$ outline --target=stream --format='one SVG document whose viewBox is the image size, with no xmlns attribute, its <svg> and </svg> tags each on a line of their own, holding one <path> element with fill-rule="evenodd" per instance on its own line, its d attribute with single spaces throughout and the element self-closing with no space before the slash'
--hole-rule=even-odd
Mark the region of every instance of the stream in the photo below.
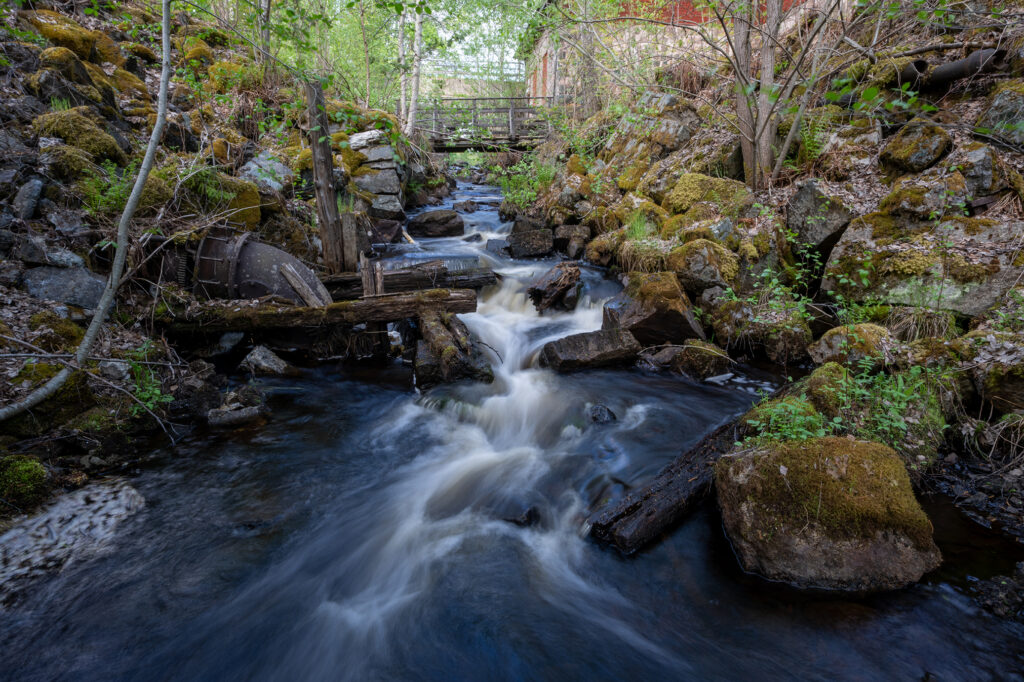
<svg viewBox="0 0 1024 682">
<path fill-rule="evenodd" d="M 472 242 L 453 237 L 398 247 L 389 265 L 442 257 L 451 264 L 488 262 L 504 279 L 481 293 L 478 311 L 461 317 L 484 342 L 495 369 L 495 384 L 442 386 L 420 394 L 411 387 L 411 370 L 398 364 L 384 369 L 320 366 L 297 378 L 262 380 L 274 417 L 265 427 L 227 432 L 201 431 L 161 451 L 126 481 L 144 500 L 110 535 L 0 610 L 0 680 L 401 680 L 1024 679 L 1024 628 L 986 614 L 968 596 L 972 580 L 1011 573 L 1020 549 L 965 521 L 944 500 L 926 500 L 946 563 L 910 589 L 860 599 L 802 593 L 741 573 L 712 504 L 704 504 L 663 542 L 627 560 L 585 538 L 585 515 L 603 501 L 647 482 L 676 455 L 745 410 L 780 379 L 748 368 L 717 384 L 633 370 L 601 370 L 559 376 L 534 364 L 545 341 L 601 327 L 601 304 L 620 288 L 597 271 L 585 271 L 586 288 L 576 312 L 538 315 L 526 297 L 524 287 L 558 260 L 515 261 L 487 251 L 485 243 L 510 229 L 497 218 L 497 189 L 462 183 L 442 207 L 466 198 L 482 203 L 478 212 L 464 215 Z M 605 405 L 617 419 L 595 424 L 586 416 L 591 405 Z"/>
</svg>

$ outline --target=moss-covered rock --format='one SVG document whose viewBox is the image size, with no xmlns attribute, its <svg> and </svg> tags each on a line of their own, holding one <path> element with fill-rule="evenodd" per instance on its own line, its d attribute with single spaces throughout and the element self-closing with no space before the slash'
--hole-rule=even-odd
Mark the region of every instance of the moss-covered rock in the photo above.
<svg viewBox="0 0 1024 682">
<path fill-rule="evenodd" d="M 78 56 L 70 49 L 58 46 L 45 49 L 39 54 L 40 67 L 53 69 L 70 81 L 82 85 L 93 85 L 88 71 Z"/>
<path fill-rule="evenodd" d="M 125 154 L 114 139 L 83 113 L 83 107 L 62 111 L 56 111 L 41 115 L 33 121 L 33 128 L 38 135 L 50 137 L 60 137 L 68 144 L 76 147 L 88 153 L 96 160 L 110 160 L 122 165 L 126 162 Z"/>
<path fill-rule="evenodd" d="M 49 10 L 19 11 L 19 17 L 33 27 L 37 32 L 48 40 L 54 45 L 68 48 L 83 60 L 89 60 L 93 55 L 98 33 L 84 28 L 68 16 Z"/>
<path fill-rule="evenodd" d="M 0 499 L 22 509 L 26 509 L 42 501 L 46 497 L 48 476 L 45 467 L 36 459 L 22 455 L 10 455 L 0 459 Z"/>
<path fill-rule="evenodd" d="M 670 251 L 666 260 L 666 267 L 673 271 L 687 290 L 693 292 L 699 292 L 714 286 L 730 287 L 735 283 L 739 270 L 738 256 L 719 244 L 708 239 L 698 238 L 675 248 Z"/>
<path fill-rule="evenodd" d="M 663 207 L 672 213 L 684 213 L 698 202 L 711 202 L 718 206 L 720 215 L 734 219 L 742 218 L 754 202 L 753 196 L 745 184 L 737 181 L 691 173 L 682 174 L 676 183 L 664 198 Z"/>
<path fill-rule="evenodd" d="M 146 85 L 135 75 L 121 68 L 117 68 L 109 79 L 115 89 L 121 93 L 138 99 L 145 102 L 150 101 L 150 96 Z"/>
<path fill-rule="evenodd" d="M 156 210 L 165 205 L 173 198 L 174 192 L 173 188 L 164 178 L 152 173 L 147 177 L 137 208 L 140 215 L 150 214 L 156 212 Z"/>
<path fill-rule="evenodd" d="M 1013 80 L 1005 81 L 994 88 L 988 99 L 984 110 L 978 119 L 977 127 L 986 132 L 1000 138 L 1006 142 L 1017 145 L 1024 145 L 1024 78 L 1018 78 Z"/>
<path fill-rule="evenodd" d="M 100 64 L 109 63 L 119 67 L 123 66 L 126 61 L 125 57 L 117 43 L 105 33 L 101 32 L 97 32 L 94 50 L 96 57 L 95 61 Z"/>
<path fill-rule="evenodd" d="M 231 194 L 233 198 L 228 201 L 227 206 L 228 214 L 225 218 L 230 222 L 243 225 L 245 229 L 250 230 L 258 228 L 261 220 L 261 201 L 258 188 L 255 184 L 249 181 L 224 174 L 220 174 L 218 180 L 222 190 Z"/>
<path fill-rule="evenodd" d="M 615 256 L 620 246 L 626 237 L 626 230 L 622 228 L 599 235 L 589 242 L 586 247 L 584 256 L 586 260 L 592 263 L 603 266 L 609 265 Z"/>
<path fill-rule="evenodd" d="M 965 179 L 959 171 L 951 172 L 941 168 L 932 168 L 917 175 L 900 177 L 894 184 L 892 191 L 881 200 L 879 207 L 882 211 L 894 215 L 928 220 L 953 215 L 963 215 L 968 197 Z"/>
<path fill-rule="evenodd" d="M 221 61 L 215 63 L 210 66 L 208 72 L 211 86 L 215 92 L 222 93 L 226 93 L 232 89 L 242 78 L 245 72 L 245 68 L 243 65 L 230 62 Z"/>
<path fill-rule="evenodd" d="M 55 177 L 67 181 L 74 181 L 80 179 L 88 170 L 96 168 L 91 155 L 83 150 L 69 145 L 55 145 L 46 149 L 40 158 L 48 167 Z"/>
<path fill-rule="evenodd" d="M 32 315 L 29 319 L 29 328 L 39 334 L 33 338 L 33 343 L 48 351 L 55 352 L 66 352 L 76 349 L 84 336 L 84 329 L 70 320 L 60 317 L 50 310 L 45 310 Z"/>
<path fill-rule="evenodd" d="M 763 353 L 773 362 L 784 365 L 807 358 L 807 347 L 813 338 L 806 319 L 799 306 L 790 301 L 774 301 L 764 304 L 741 300 L 725 301 L 716 308 L 712 315 L 712 323 L 716 340 L 731 350 L 747 352 Z"/>
<path fill-rule="evenodd" d="M 932 539 L 932 525 L 915 498 L 904 464 L 892 449 L 882 444 L 835 437 L 827 437 L 804 441 L 775 444 L 721 458 L 715 468 L 716 488 L 725 529 L 744 568 L 770 579 L 783 581 L 805 588 L 859 591 L 898 589 L 916 581 L 941 563 L 941 554 Z"/>
<path fill-rule="evenodd" d="M 880 162 L 894 168 L 912 172 L 920 172 L 935 164 L 953 148 L 952 137 L 942 127 L 923 117 L 916 117 L 908 123 L 886 143 L 880 154 Z"/>
<path fill-rule="evenodd" d="M 817 364 L 836 363 L 856 367 L 866 360 L 870 360 L 876 364 L 887 364 L 893 360 L 896 343 L 886 328 L 875 324 L 865 323 L 853 325 L 843 325 L 830 330 L 808 349 L 810 355 Z"/>
<path fill-rule="evenodd" d="M 631 271 L 628 276 L 628 282 L 625 290 L 604 305 L 602 329 L 627 329 L 644 347 L 665 343 L 675 343 L 694 338 L 704 339 L 704 331 L 693 314 L 691 303 L 673 272 L 644 273 Z"/>
<path fill-rule="evenodd" d="M 88 385 L 86 373 L 82 371 L 77 371 L 70 374 L 63 386 L 51 397 L 31 410 L 16 417 L 0 422 L 0 435 L 9 435 L 18 438 L 32 438 L 66 422 L 74 416 L 92 406 L 96 402 Z M 62 367 L 53 364 L 38 362 L 28 362 L 13 379 L 13 383 L 34 388 L 40 386 L 57 374 Z"/>
<path fill-rule="evenodd" d="M 970 374 L 979 395 L 998 412 L 1007 413 L 1019 410 L 1024 406 L 1024 334 L 1017 332 L 1001 332 L 977 330 L 965 335 L 951 344 L 962 359 L 965 368 Z"/>
<path fill-rule="evenodd" d="M 844 384 L 849 376 L 848 369 L 835 362 L 827 362 L 816 369 L 803 382 L 803 391 L 811 405 L 821 414 L 829 419 L 840 416 L 840 409 L 843 402 Z"/>
<path fill-rule="evenodd" d="M 673 348 L 671 356 L 667 363 L 670 370 L 690 377 L 699 380 L 723 374 L 728 371 L 731 361 L 726 352 L 715 344 L 698 339 L 691 339 L 680 346 Z"/>
<path fill-rule="evenodd" d="M 133 42 L 124 42 L 119 45 L 123 51 L 136 57 L 150 64 L 156 64 L 159 60 L 157 54 L 150 48 L 139 43 Z"/>
</svg>

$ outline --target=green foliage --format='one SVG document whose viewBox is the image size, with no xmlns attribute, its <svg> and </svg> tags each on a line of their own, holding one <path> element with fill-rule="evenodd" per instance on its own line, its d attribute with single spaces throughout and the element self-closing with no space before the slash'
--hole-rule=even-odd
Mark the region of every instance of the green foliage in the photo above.
<svg viewBox="0 0 1024 682">
<path fill-rule="evenodd" d="M 832 115 L 826 112 L 818 115 L 805 117 L 801 123 L 800 133 L 801 137 L 801 154 L 806 162 L 812 163 L 820 157 L 828 140 L 832 127 Z"/>
<path fill-rule="evenodd" d="M 133 186 L 137 166 L 134 162 L 122 172 L 113 161 L 107 160 L 98 169 L 88 168 L 78 187 L 81 193 L 83 206 L 90 215 L 96 216 L 113 214 L 123 209 Z"/>
<path fill-rule="evenodd" d="M 210 167 L 201 167 L 189 174 L 182 183 L 190 192 L 212 204 L 218 204 L 229 201 L 235 198 L 235 194 L 223 188 L 217 169 Z"/>
<path fill-rule="evenodd" d="M 772 441 L 799 441 L 822 437 L 833 432 L 835 424 L 827 421 L 813 406 L 807 398 L 803 395 L 782 399 L 764 401 L 751 412 L 752 418 L 747 419 L 747 425 L 755 431 L 756 435 L 747 437 L 743 444 L 750 445 Z"/>
<path fill-rule="evenodd" d="M 17 507 L 27 507 L 39 502 L 45 494 L 47 472 L 39 461 L 29 457 L 20 455 L 13 455 L 0 459 L 0 499 Z"/>
<path fill-rule="evenodd" d="M 173 397 L 163 393 L 160 379 L 147 362 L 154 349 L 152 341 L 148 339 L 136 349 L 130 352 L 128 357 L 133 383 L 133 393 L 138 402 L 133 403 L 130 409 L 130 414 L 134 417 L 145 411 L 155 411 L 161 404 L 173 401 Z"/>
<path fill-rule="evenodd" d="M 537 198 L 540 192 L 547 188 L 555 177 L 557 170 L 553 165 L 541 163 L 531 155 L 524 158 L 513 166 L 503 171 L 499 177 L 499 182 L 506 200 L 521 210 L 528 208 Z"/>
<path fill-rule="evenodd" d="M 53 97 L 50 101 L 50 108 L 55 111 L 66 111 L 72 108 L 71 102 L 66 98 L 61 98 Z"/>
</svg>

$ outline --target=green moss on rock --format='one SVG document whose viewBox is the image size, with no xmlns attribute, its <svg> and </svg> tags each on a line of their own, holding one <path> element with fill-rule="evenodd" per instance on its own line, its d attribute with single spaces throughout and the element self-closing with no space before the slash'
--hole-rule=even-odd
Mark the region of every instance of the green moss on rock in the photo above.
<svg viewBox="0 0 1024 682">
<path fill-rule="evenodd" d="M 27 456 L 19 455 L 12 455 L 0 458 L 0 498 L 9 503 L 23 509 L 37 504 L 45 498 L 47 491 L 47 471 L 38 460 Z"/>
<path fill-rule="evenodd" d="M 68 319 L 60 317 L 50 310 L 45 310 L 32 315 L 29 319 L 29 328 L 34 331 L 44 330 L 41 334 L 34 339 L 34 343 L 46 350 L 53 352 L 70 351 L 76 349 L 84 336 L 84 330 L 78 325 Z"/>
<path fill-rule="evenodd" d="M 122 165 L 127 161 L 125 155 L 113 137 L 104 131 L 82 112 L 83 107 L 62 111 L 56 111 L 41 115 L 33 121 L 33 128 L 38 135 L 50 137 L 60 137 L 67 143 L 85 151 L 97 160 L 110 160 Z"/>
<path fill-rule="evenodd" d="M 19 11 L 19 17 L 28 23 L 41 35 L 55 45 L 68 48 L 83 60 L 90 60 L 99 34 L 93 31 L 86 29 L 70 18 L 62 14 L 49 10 Z"/>
<path fill-rule="evenodd" d="M 738 219 L 754 204 L 754 198 L 746 185 L 738 181 L 685 172 L 667 194 L 663 202 L 663 207 L 672 213 L 684 213 L 698 202 L 711 202 L 717 205 L 722 216 Z"/>
</svg>

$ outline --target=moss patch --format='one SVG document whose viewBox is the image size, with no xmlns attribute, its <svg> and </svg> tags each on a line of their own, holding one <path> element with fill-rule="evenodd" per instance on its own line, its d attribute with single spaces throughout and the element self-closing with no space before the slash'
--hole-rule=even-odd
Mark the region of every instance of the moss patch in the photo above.
<svg viewBox="0 0 1024 682">
<path fill-rule="evenodd" d="M 39 461 L 30 457 L 19 455 L 12 455 L 0 459 L 0 498 L 20 508 L 28 508 L 38 503 L 46 496 L 47 488 L 47 474 L 45 469 Z"/>
<path fill-rule="evenodd" d="M 842 399 L 842 393 L 843 385 L 848 376 L 847 370 L 841 365 L 835 362 L 828 362 L 817 369 L 805 379 L 803 387 L 807 398 L 817 411 L 829 419 L 839 416 Z"/>
<path fill-rule="evenodd" d="M 672 213 L 683 213 L 696 203 L 704 201 L 717 204 L 721 215 L 735 219 L 741 217 L 744 212 L 753 205 L 753 196 L 745 185 L 738 181 L 712 177 L 693 173 L 684 173 L 664 198 L 663 207 Z"/>
<path fill-rule="evenodd" d="M 96 32 L 86 29 L 70 18 L 57 12 L 46 10 L 19 12 L 19 17 L 28 23 L 41 35 L 55 45 L 68 48 L 83 60 L 90 60 L 98 36 Z"/>
<path fill-rule="evenodd" d="M 77 348 L 84 335 L 84 331 L 81 327 L 70 320 L 60 317 L 50 310 L 44 310 L 29 317 L 29 328 L 35 332 L 41 329 L 45 332 L 35 338 L 35 344 L 51 352 L 69 351 Z"/>
<path fill-rule="evenodd" d="M 110 160 L 122 165 L 127 161 L 124 153 L 113 138 L 82 113 L 81 107 L 64 111 L 56 111 L 41 115 L 33 121 L 33 128 L 38 135 L 52 137 L 60 137 L 67 143 L 86 151 L 96 160 Z"/>
</svg>

